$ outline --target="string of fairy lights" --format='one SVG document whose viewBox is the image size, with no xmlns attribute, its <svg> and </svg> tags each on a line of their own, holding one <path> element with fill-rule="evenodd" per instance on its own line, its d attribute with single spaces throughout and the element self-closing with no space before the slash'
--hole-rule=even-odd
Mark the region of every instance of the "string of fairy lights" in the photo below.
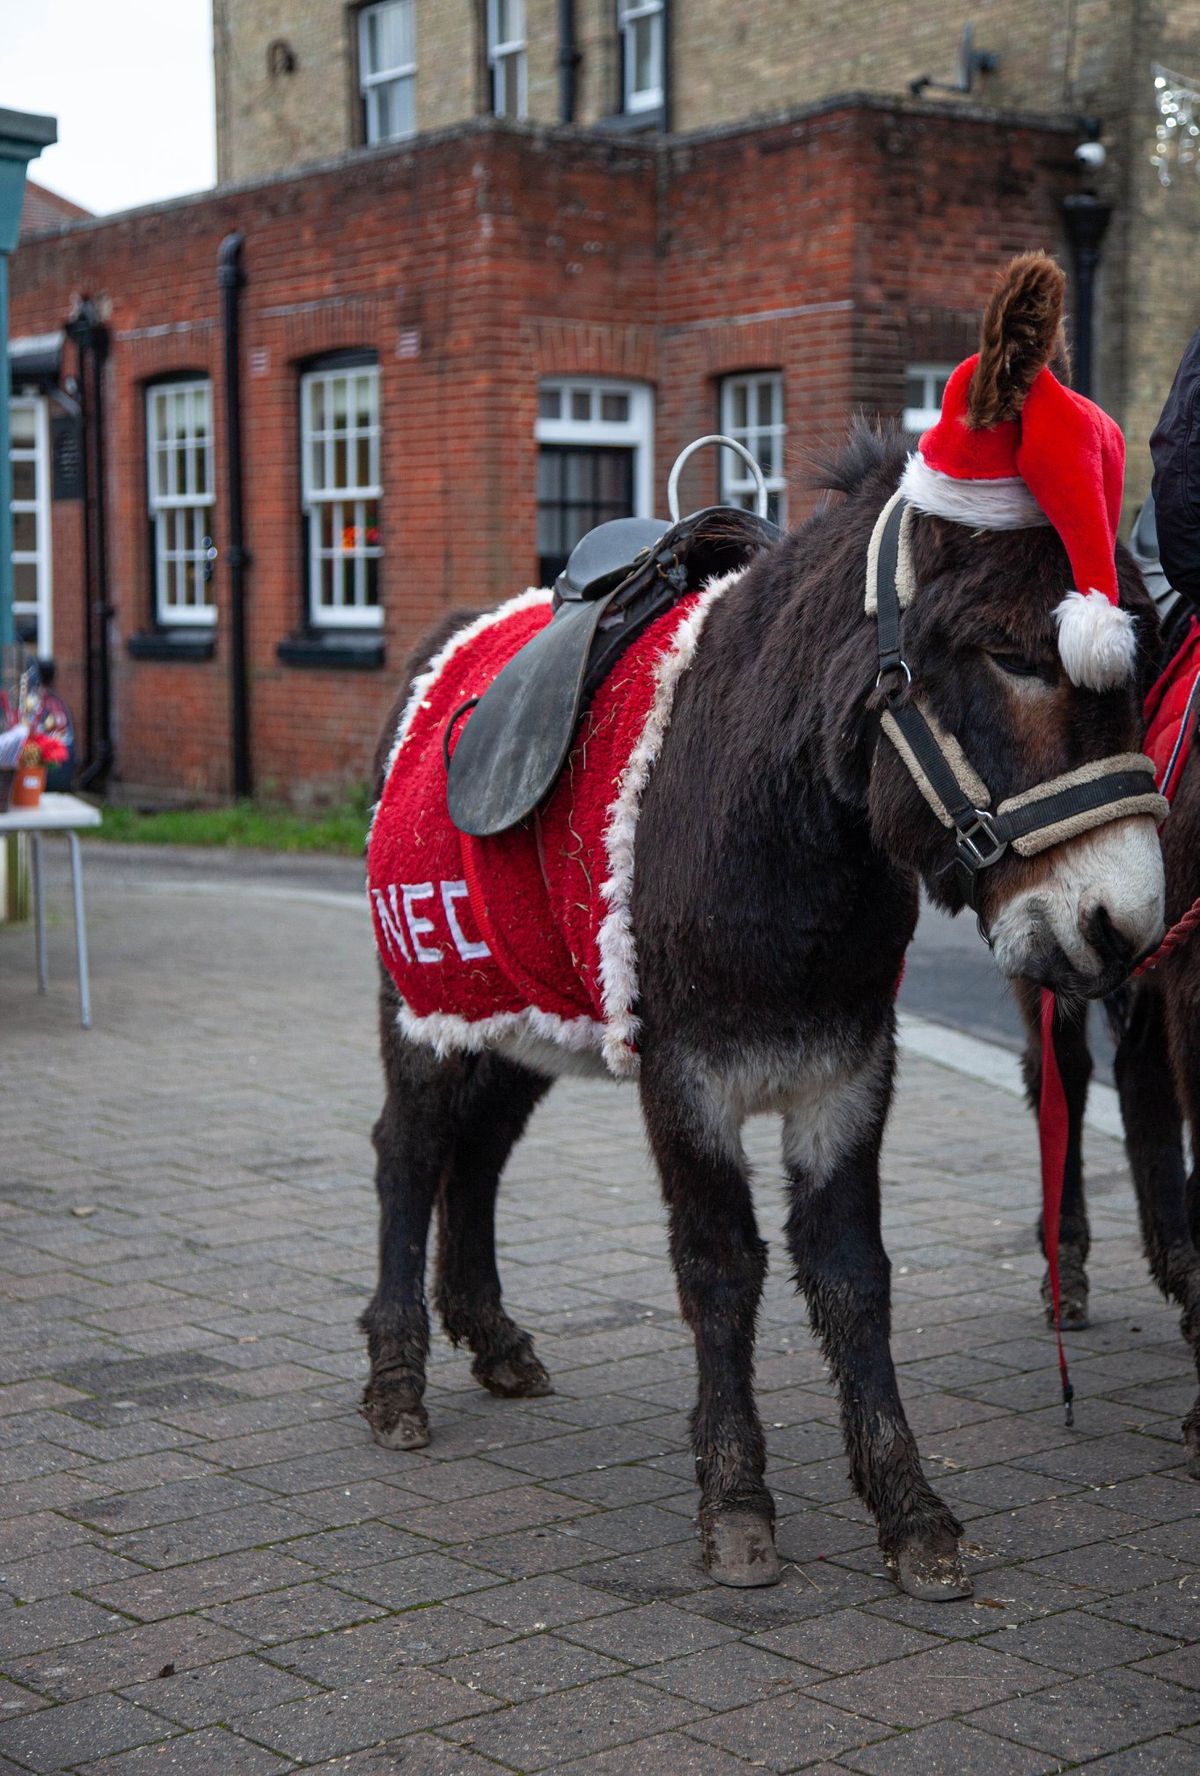
<svg viewBox="0 0 1200 1776">
<path fill-rule="evenodd" d="M 1200 78 L 1181 75 L 1159 64 L 1152 64 L 1157 119 L 1153 150 L 1150 157 L 1162 186 L 1171 186 L 1176 176 L 1190 168 L 1200 174 Z"/>
</svg>

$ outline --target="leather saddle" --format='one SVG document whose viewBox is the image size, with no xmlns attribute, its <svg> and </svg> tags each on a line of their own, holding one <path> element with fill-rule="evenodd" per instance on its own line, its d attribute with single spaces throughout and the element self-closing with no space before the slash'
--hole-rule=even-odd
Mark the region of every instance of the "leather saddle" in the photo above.
<svg viewBox="0 0 1200 1776">
<path fill-rule="evenodd" d="M 555 585 L 552 620 L 511 659 L 478 702 L 457 713 L 450 726 L 465 717 L 465 726 L 448 757 L 447 803 L 451 819 L 460 831 L 479 838 L 499 834 L 525 819 L 550 793 L 566 761 L 580 720 L 592 696 L 634 639 L 665 610 L 714 576 L 737 569 L 780 539 L 782 532 L 770 522 L 738 507 L 707 507 L 673 524 L 657 519 L 619 519 L 596 527 L 577 544 Z"/>
</svg>

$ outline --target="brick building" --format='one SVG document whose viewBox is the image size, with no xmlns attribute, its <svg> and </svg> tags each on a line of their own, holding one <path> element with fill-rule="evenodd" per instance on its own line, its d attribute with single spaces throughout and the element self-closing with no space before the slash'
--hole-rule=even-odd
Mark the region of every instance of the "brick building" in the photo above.
<svg viewBox="0 0 1200 1776">
<path fill-rule="evenodd" d="M 793 520 L 808 508 L 807 458 L 835 441 L 858 406 L 922 425 L 947 367 L 969 350 L 995 264 L 1032 244 L 1063 253 L 1062 201 L 1079 188 L 1077 105 L 1036 82 L 1066 77 L 1044 6 L 993 5 L 983 46 L 1001 59 L 971 95 L 912 98 L 887 89 L 955 58 L 940 8 L 884 7 L 853 67 L 833 38 L 821 63 L 822 9 L 779 3 L 678 6 L 559 0 L 390 0 L 353 10 L 333 1 L 217 0 L 218 190 L 108 219 L 66 221 L 27 238 L 13 264 L 14 385 L 28 437 L 29 535 L 39 542 L 21 616 L 29 638 L 53 650 L 98 762 L 110 755 L 113 792 L 159 799 L 225 797 L 241 782 L 306 801 L 359 781 L 409 647 L 449 606 L 493 601 L 551 573 L 587 524 L 618 512 L 662 509 L 665 472 L 682 444 L 717 425 L 743 436 L 769 468 L 776 509 Z M 1127 384 L 1138 361 L 1116 316 L 1119 254 L 1105 259 L 1100 308 L 1100 392 Z M 687 501 L 745 495 L 731 460 L 691 466 Z M 1177 356 L 1198 299 L 1145 266 L 1146 288 L 1169 289 L 1169 349 Z M 823 97 L 844 70 L 882 93 Z M 1118 19 L 1115 5 L 1079 8 L 1078 31 Z M 1077 43 L 1074 62 L 1106 80 L 1114 69 Z M 1194 214 L 1194 191 L 1177 183 L 1178 215 Z M 559 58 L 566 11 L 577 57 Z M 1159 397 L 1156 375 L 1144 370 L 1147 413 Z"/>
</svg>

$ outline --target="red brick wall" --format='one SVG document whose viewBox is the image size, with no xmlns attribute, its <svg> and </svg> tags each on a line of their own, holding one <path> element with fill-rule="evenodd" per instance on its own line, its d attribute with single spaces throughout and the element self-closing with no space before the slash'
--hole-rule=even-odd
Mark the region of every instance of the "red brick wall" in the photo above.
<svg viewBox="0 0 1200 1776">
<path fill-rule="evenodd" d="M 662 146 L 479 126 L 299 176 L 82 226 L 23 244 L 14 261 L 13 332 L 36 333 L 59 325 L 80 293 L 102 305 L 110 328 L 108 496 L 118 777 L 128 786 L 208 797 L 229 793 L 228 570 L 217 561 L 218 647 L 211 662 L 163 663 L 130 659 L 125 642 L 151 619 L 151 587 L 145 495 L 143 392 L 146 379 L 184 368 L 212 376 L 218 469 L 216 541 L 224 540 L 223 392 L 216 259 L 222 237 L 244 232 L 243 392 L 252 750 L 257 786 L 305 800 L 360 779 L 409 647 L 451 605 L 492 602 L 526 585 L 536 570 L 534 419 L 538 378 L 567 371 L 638 378 L 655 386 L 657 502 L 676 451 L 715 424 L 718 378 L 735 370 L 780 367 L 785 372 L 792 518 L 808 510 L 807 454 L 835 442 L 855 405 L 899 411 L 905 362 L 969 349 L 973 320 L 999 260 L 1027 245 L 1056 245 L 1057 196 L 1070 178 L 1070 134 L 868 105 Z M 313 354 L 345 346 L 376 349 L 381 367 L 385 634 L 389 658 L 383 671 L 314 670 L 280 664 L 276 644 L 298 627 L 303 608 L 296 367 Z M 55 622 L 68 696 L 83 653 L 76 506 L 55 508 Z M 715 492 L 715 464 L 689 469 L 688 504 Z"/>
</svg>

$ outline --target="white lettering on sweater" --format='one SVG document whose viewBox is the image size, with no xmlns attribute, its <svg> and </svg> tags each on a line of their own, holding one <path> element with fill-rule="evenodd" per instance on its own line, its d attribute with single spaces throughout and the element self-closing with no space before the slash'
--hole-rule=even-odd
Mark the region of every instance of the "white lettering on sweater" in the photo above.
<svg viewBox="0 0 1200 1776">
<path fill-rule="evenodd" d="M 415 884 L 396 883 L 370 888 L 380 936 L 387 954 L 410 963 L 433 964 L 443 962 L 446 952 L 442 945 L 427 940 L 438 935 L 435 920 L 415 910 L 418 903 L 435 900 L 435 888 L 432 882 Z M 492 955 L 485 941 L 467 937 L 454 903 L 470 898 L 465 880 L 444 880 L 437 885 L 447 930 L 459 958 L 465 962 L 488 958 Z"/>
</svg>

